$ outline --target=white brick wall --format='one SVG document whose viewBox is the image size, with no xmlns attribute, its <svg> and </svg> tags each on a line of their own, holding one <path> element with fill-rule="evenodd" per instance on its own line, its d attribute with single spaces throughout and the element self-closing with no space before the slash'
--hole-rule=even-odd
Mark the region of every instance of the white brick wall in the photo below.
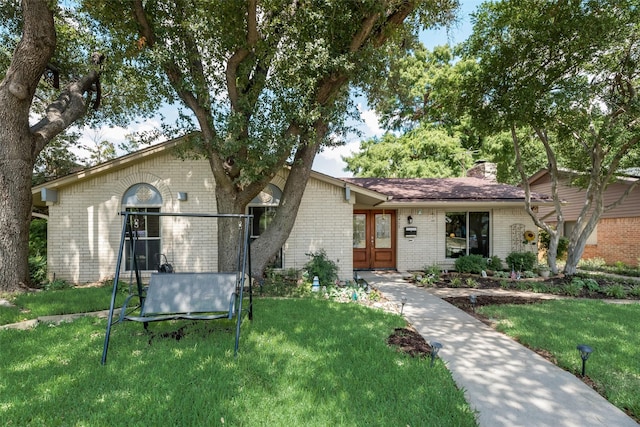
<svg viewBox="0 0 640 427">
<path fill-rule="evenodd" d="M 445 221 L 446 209 L 398 209 L 397 237 L 398 245 L 397 267 L 399 271 L 418 270 L 436 264 L 443 268 L 452 269 L 454 264 L 455 260 L 445 258 Z M 523 209 L 491 209 L 490 233 L 491 237 L 491 255 L 498 255 L 503 261 L 512 250 L 511 233 L 511 224 L 524 224 L 526 229 L 536 230 L 533 222 Z M 417 227 L 417 238 L 404 238 L 404 227 L 409 225 L 406 218 L 410 215 L 414 218 L 412 226 Z M 456 207 L 455 211 L 478 210 L 478 208 L 466 207 Z"/>
<path fill-rule="evenodd" d="M 159 191 L 163 200 L 162 212 L 216 213 L 214 181 L 207 161 L 177 160 L 169 153 L 108 174 L 90 179 L 59 190 L 59 202 L 49 207 L 48 250 L 49 278 L 62 278 L 76 284 L 103 280 L 114 276 L 122 228 L 122 217 L 117 214 L 123 210 L 121 200 L 127 189 L 138 183 L 148 183 Z M 296 223 L 284 248 L 285 268 L 301 268 L 310 258 L 304 255 L 324 248 L 329 258 L 338 263 L 340 279 L 352 278 L 352 207 L 344 198 L 344 190 L 312 178 L 304 195 Z M 162 251 L 178 271 L 201 270 L 217 271 L 217 228 L 214 220 L 199 218 L 163 217 L 161 223 Z M 282 171 L 272 182 L 280 188 L 284 188 L 286 173 Z M 188 192 L 188 201 L 177 201 L 177 192 Z M 121 278 L 128 279 L 129 273 L 122 271 Z"/>
</svg>

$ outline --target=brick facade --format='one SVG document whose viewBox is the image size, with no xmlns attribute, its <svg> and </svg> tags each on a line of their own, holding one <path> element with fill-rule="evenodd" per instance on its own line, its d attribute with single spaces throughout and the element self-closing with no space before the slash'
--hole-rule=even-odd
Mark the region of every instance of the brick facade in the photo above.
<svg viewBox="0 0 640 427">
<path fill-rule="evenodd" d="M 614 264 L 619 261 L 631 266 L 639 266 L 640 254 L 640 217 L 629 217 L 627 218 L 604 218 L 599 221 L 597 229 L 597 244 L 593 245 L 586 245 L 581 259 L 597 258 L 603 258 L 607 264 Z"/>
<path fill-rule="evenodd" d="M 146 183 L 157 189 L 163 200 L 161 210 L 167 212 L 216 213 L 214 181 L 207 160 L 180 160 L 167 153 L 154 158 L 137 162 L 128 167 L 81 181 L 58 189 L 58 202 L 49 204 L 48 240 L 48 274 L 50 279 L 59 278 L 74 283 L 84 283 L 104 280 L 114 277 L 122 227 L 122 218 L 117 214 L 123 210 L 122 197 L 133 184 Z M 312 178 L 307 186 L 295 225 L 283 249 L 284 268 L 300 269 L 310 258 L 305 254 L 324 249 L 329 257 L 338 263 L 340 278 L 344 280 L 352 277 L 351 247 L 352 243 L 352 205 L 344 199 L 344 189 Z M 217 261 L 216 228 L 215 220 L 173 217 L 166 217 L 161 220 L 162 251 L 178 271 L 188 271 L 195 266 L 202 271 L 217 271 Z M 282 190 L 287 175 L 281 173 L 272 182 Z M 187 201 L 177 201 L 177 192 L 187 192 Z M 148 277 L 150 270 L 142 276 Z"/>
</svg>

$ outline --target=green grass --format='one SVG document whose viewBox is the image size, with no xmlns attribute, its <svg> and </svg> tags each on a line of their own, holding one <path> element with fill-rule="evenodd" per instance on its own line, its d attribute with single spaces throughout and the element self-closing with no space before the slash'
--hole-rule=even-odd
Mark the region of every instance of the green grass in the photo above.
<svg viewBox="0 0 640 427">
<path fill-rule="evenodd" d="M 136 323 L 117 324 L 113 326 L 107 365 L 100 365 L 106 320 L 87 317 L 57 326 L 41 325 L 28 331 L 0 330 L 0 373 L 0 424 L 37 426 L 174 425 L 284 426 L 393 425 L 475 426 L 474 417 L 461 391 L 456 388 L 450 374 L 440 361 L 430 368 L 429 359 L 414 359 L 387 346 L 385 341 L 395 327 L 406 326 L 400 316 L 354 304 L 342 304 L 320 299 L 255 299 L 254 321 L 243 322 L 239 357 L 233 358 L 233 325 L 230 321 L 196 322 L 160 322 L 149 325 L 149 335 Z M 178 331 L 184 336 L 179 340 L 168 338 L 169 333 Z"/>
<path fill-rule="evenodd" d="M 64 314 L 83 313 L 109 309 L 113 286 L 100 286 L 102 287 L 70 288 L 59 290 L 42 291 L 18 294 L 8 298 L 16 307 L 8 307 L 0 306 L 0 325 L 14 323 L 43 316 Z M 126 296 L 125 292 L 118 292 L 116 302 L 118 307 L 122 305 Z"/>
<path fill-rule="evenodd" d="M 640 335 L 637 330 L 640 323 L 640 306 L 636 304 L 611 304 L 595 300 L 561 300 L 529 305 L 502 305 L 481 307 L 478 311 L 484 315 L 498 319 L 497 329 L 508 334 L 533 349 L 544 349 L 550 351 L 557 360 L 558 365 L 569 371 L 580 374 L 582 362 L 576 349 L 577 344 L 587 344 L 595 349 L 586 366 L 586 374 L 597 384 L 597 390 L 616 406 L 631 413 L 636 419 L 640 419 L 640 365 L 638 361 L 638 350 L 640 346 Z"/>
</svg>

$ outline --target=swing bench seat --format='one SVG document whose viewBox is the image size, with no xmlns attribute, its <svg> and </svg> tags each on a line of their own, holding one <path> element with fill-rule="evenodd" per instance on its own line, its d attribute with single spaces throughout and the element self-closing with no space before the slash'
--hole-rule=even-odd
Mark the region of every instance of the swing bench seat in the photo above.
<svg viewBox="0 0 640 427">
<path fill-rule="evenodd" d="M 151 322 L 178 319 L 201 320 L 209 320 L 225 318 L 232 319 L 236 311 L 238 280 L 238 274 L 234 272 L 208 273 L 152 273 L 139 316 L 124 316 L 125 320 L 141 322 Z"/>
</svg>

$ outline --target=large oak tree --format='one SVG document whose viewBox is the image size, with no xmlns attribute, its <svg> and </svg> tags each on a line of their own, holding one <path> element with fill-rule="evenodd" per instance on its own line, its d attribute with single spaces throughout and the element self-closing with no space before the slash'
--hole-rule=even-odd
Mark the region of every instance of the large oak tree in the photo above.
<svg viewBox="0 0 640 427">
<path fill-rule="evenodd" d="M 14 29 L 21 31 L 21 36 L 9 58 L 2 58 L 3 74 L 0 87 L 0 205 L 0 291 L 14 290 L 28 283 L 28 237 L 32 198 L 31 193 L 32 173 L 38 155 L 48 143 L 86 113 L 92 102 L 96 103 L 95 93 L 99 80 L 102 55 L 94 55 L 93 66 L 60 91 L 56 100 L 34 99 L 45 72 L 51 77 L 52 85 L 57 87 L 58 69 L 50 63 L 57 46 L 57 36 L 54 21 L 55 3 L 41 0 L 22 0 L 19 8 L 16 2 L 3 4 L 3 12 L 13 10 L 21 19 L 13 21 L 5 21 L 3 27 L 3 37 L 12 29 L 6 27 L 13 22 L 20 22 Z M 42 109 L 33 108 L 36 104 L 45 105 Z"/>
<path fill-rule="evenodd" d="M 261 274 L 270 259 L 284 243 L 293 225 L 315 155 L 324 146 L 334 144 L 345 131 L 345 121 L 351 111 L 350 90 L 384 72 L 389 52 L 401 50 L 404 42 L 410 45 L 421 28 L 448 21 L 457 2 L 452 0 L 421 1 L 391 0 L 344 1 L 340 0 L 306 1 L 291 0 L 247 1 L 183 0 L 144 2 L 140 0 L 93 0 L 84 2 L 85 10 L 103 25 L 100 31 L 128 47 L 131 58 L 144 75 L 152 79 L 166 101 L 176 101 L 190 110 L 193 122 L 183 130 L 197 130 L 194 146 L 209 162 L 216 185 L 217 210 L 221 213 L 244 213 L 247 205 L 287 163 L 291 166 L 279 208 L 271 225 L 253 244 L 253 274 Z M 233 248 L 237 227 L 230 221 L 221 223 L 218 232 L 218 247 Z M 235 261 L 234 250 L 220 250 L 219 268 L 229 268 Z"/>
</svg>

